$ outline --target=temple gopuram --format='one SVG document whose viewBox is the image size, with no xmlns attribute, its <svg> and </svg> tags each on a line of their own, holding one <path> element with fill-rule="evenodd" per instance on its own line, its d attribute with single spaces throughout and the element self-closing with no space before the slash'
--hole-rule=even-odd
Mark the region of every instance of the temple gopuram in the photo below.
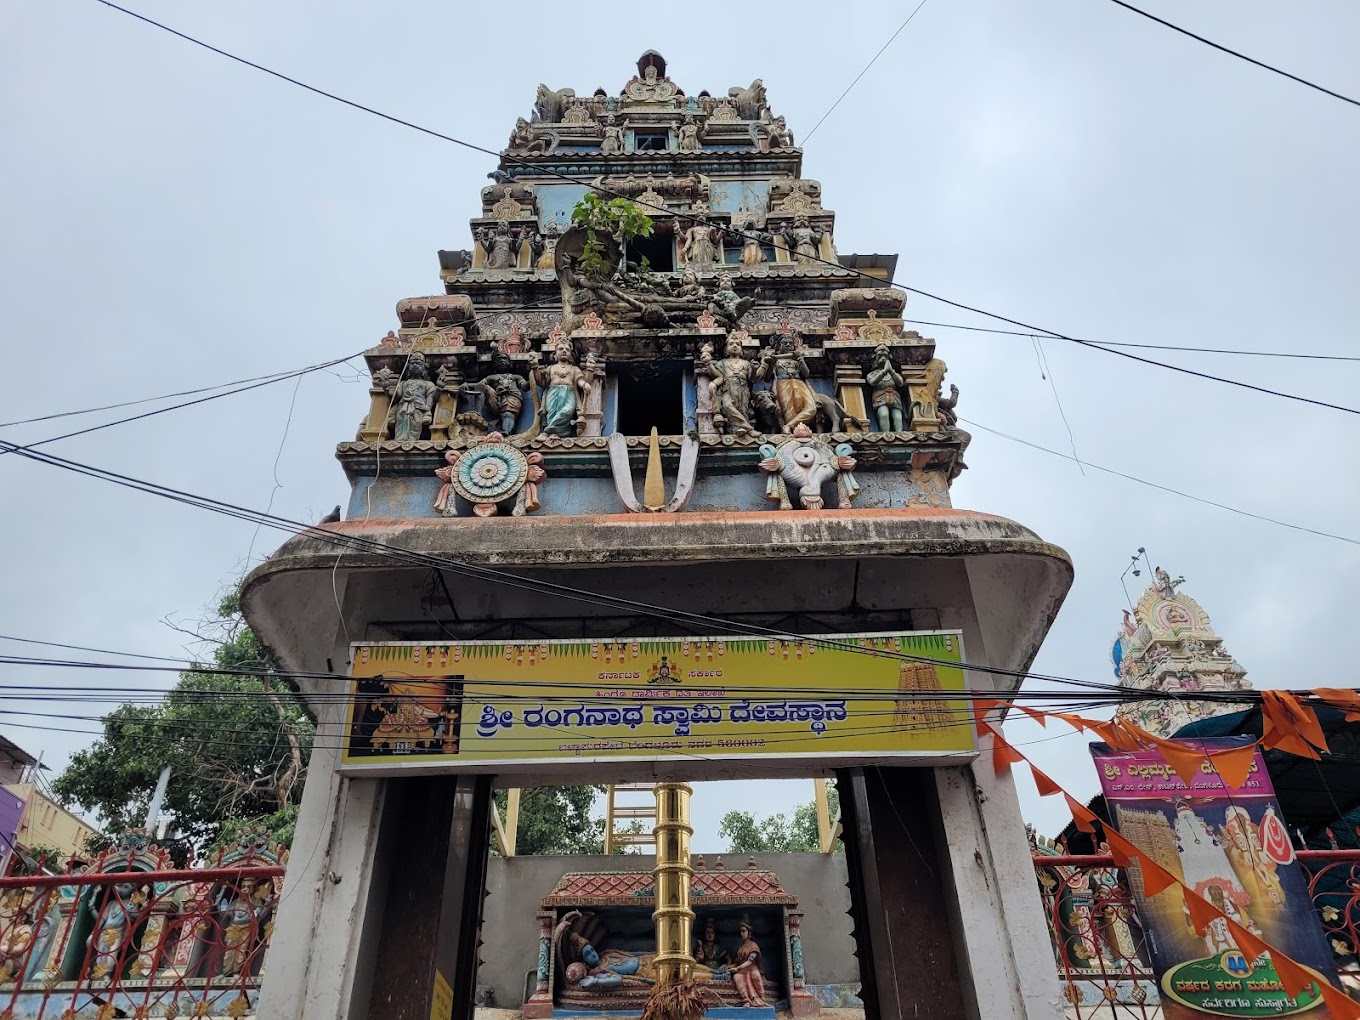
<svg viewBox="0 0 1360 1020">
<path fill-rule="evenodd" d="M 526 106 L 485 185 L 454 194 L 472 216 L 464 240 L 438 254 L 440 293 L 398 300 L 394 327 L 365 353 L 373 385 L 355 436 L 341 436 L 336 455 L 352 490 L 344 516 L 291 539 L 244 581 L 241 604 L 253 630 L 295 678 L 319 729 L 257 1015 L 268 1020 L 340 1020 L 363 1016 L 471 1020 L 479 986 L 527 1016 L 640 1015 L 653 985 L 709 981 L 709 1015 L 808 1015 L 851 994 L 873 1020 L 1059 1017 L 1062 1004 L 1015 789 L 974 729 L 970 697 L 1013 692 L 1036 655 L 1073 579 L 1068 555 L 1013 520 L 954 505 L 970 436 L 957 426 L 958 390 L 932 340 L 904 327 L 905 292 L 892 286 L 897 256 L 842 253 L 823 185 L 802 175 L 802 152 L 760 81 L 695 90 L 649 50 L 609 88 L 525 86 Z M 825 777 L 837 780 L 845 852 L 702 870 L 689 851 L 690 781 Z M 657 858 L 490 858 L 494 789 L 624 782 L 657 783 Z"/>
</svg>

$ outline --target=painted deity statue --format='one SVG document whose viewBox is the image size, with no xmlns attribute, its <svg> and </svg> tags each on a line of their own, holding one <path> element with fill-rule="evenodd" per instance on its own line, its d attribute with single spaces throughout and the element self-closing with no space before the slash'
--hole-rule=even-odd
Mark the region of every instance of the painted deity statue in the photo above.
<svg viewBox="0 0 1360 1020">
<path fill-rule="evenodd" d="M 741 264 L 749 266 L 761 265 L 767 262 L 762 242 L 769 239 L 769 235 L 763 235 L 753 230 L 746 230 L 742 236 L 742 247 L 740 257 Z"/>
<path fill-rule="evenodd" d="M 931 359 L 925 366 L 925 382 L 909 385 L 910 411 L 913 420 L 939 421 L 939 411 L 940 392 L 943 379 L 947 371 L 947 364 L 942 359 Z"/>
<path fill-rule="evenodd" d="M 525 377 L 514 372 L 514 365 L 506 354 L 497 354 L 492 361 L 493 373 L 486 377 L 478 384 L 487 408 L 499 421 L 499 431 L 505 435 L 512 435 L 523 406 L 523 395 L 529 388 L 529 382 Z"/>
<path fill-rule="evenodd" d="M 543 418 L 542 433 L 568 437 L 576 435 L 576 427 L 582 423 L 586 395 L 590 384 L 589 373 L 574 364 L 571 343 L 564 339 L 555 346 L 555 361 L 535 370 L 536 378 L 545 389 L 542 411 Z"/>
<path fill-rule="evenodd" d="M 608 114 L 602 127 L 603 135 L 600 150 L 603 155 L 621 155 L 624 151 L 624 129 L 617 124 L 617 117 L 613 114 Z"/>
<path fill-rule="evenodd" d="M 823 231 L 812 228 L 807 217 L 799 216 L 795 219 L 793 227 L 784 229 L 784 237 L 797 262 L 803 264 L 814 264 L 820 262 L 818 247 L 823 235 Z"/>
<path fill-rule="evenodd" d="M 686 114 L 679 130 L 679 142 L 678 147 L 680 152 L 698 152 L 702 150 L 699 138 L 698 127 L 692 114 Z"/>
<path fill-rule="evenodd" d="M 783 431 L 791 433 L 798 424 L 810 424 L 817 414 L 818 406 L 815 394 L 809 382 L 807 365 L 792 332 L 781 333 L 776 348 L 764 350 L 755 373 L 756 381 L 771 379 Z"/>
<path fill-rule="evenodd" d="M 874 352 L 874 366 L 865 378 L 872 390 L 872 403 L 881 432 L 903 432 L 903 403 L 900 391 L 904 381 L 902 376 L 893 365 L 888 345 L 879 345 Z"/>
<path fill-rule="evenodd" d="M 693 955 L 697 963 L 708 967 L 714 971 L 726 970 L 731 961 L 731 955 L 717 940 L 716 924 L 711 917 L 705 921 L 703 936 L 696 944 Z"/>
<path fill-rule="evenodd" d="M 706 347 L 701 355 L 698 368 L 702 374 L 708 375 L 710 391 L 715 412 L 714 423 L 722 432 L 730 435 L 755 431 L 750 419 L 751 409 L 751 385 L 753 366 L 744 356 L 740 337 L 730 334 L 726 342 L 725 355 L 721 360 L 713 360 L 711 348 Z"/>
<path fill-rule="evenodd" d="M 143 913 L 148 909 L 149 894 L 146 889 L 129 883 L 122 883 L 114 886 L 102 911 L 97 928 L 88 941 L 91 976 L 100 980 L 108 976 L 114 968 L 131 959 L 136 949 L 130 942 Z"/>
<path fill-rule="evenodd" d="M 746 1007 L 764 1007 L 768 1005 L 763 996 L 763 985 L 761 961 L 762 955 L 760 948 L 753 939 L 751 925 L 744 920 L 739 927 L 739 935 L 742 941 L 735 955 L 735 961 L 731 968 L 732 980 Z"/>
<path fill-rule="evenodd" d="M 431 423 L 433 416 L 433 407 L 440 388 L 430 380 L 429 368 L 423 353 L 415 350 L 410 356 L 404 371 L 399 375 L 387 367 L 374 374 L 374 381 L 386 391 L 391 401 L 387 422 L 393 427 L 392 438 L 397 441 L 417 440 L 421 438 L 423 429 Z"/>
<path fill-rule="evenodd" d="M 503 269 L 515 267 L 517 260 L 517 250 L 518 232 L 511 228 L 508 221 L 500 220 L 494 229 L 489 227 L 479 230 L 477 238 L 486 252 L 486 266 L 490 269 Z"/>
<path fill-rule="evenodd" d="M 535 262 L 535 269 L 540 271 L 551 270 L 555 268 L 555 251 L 560 232 L 560 226 L 554 221 L 549 221 L 542 229 L 542 247 Z"/>
<path fill-rule="evenodd" d="M 234 976 L 249 970 L 253 953 L 267 937 L 264 928 L 272 911 L 274 887 L 271 879 L 262 879 L 238 889 L 237 896 L 222 909 L 223 934 L 222 939 L 223 955 L 221 975 Z"/>
<path fill-rule="evenodd" d="M 682 254 L 688 264 L 697 267 L 711 267 L 718 261 L 718 245 L 722 232 L 702 218 L 692 224 L 682 235 Z"/>
</svg>

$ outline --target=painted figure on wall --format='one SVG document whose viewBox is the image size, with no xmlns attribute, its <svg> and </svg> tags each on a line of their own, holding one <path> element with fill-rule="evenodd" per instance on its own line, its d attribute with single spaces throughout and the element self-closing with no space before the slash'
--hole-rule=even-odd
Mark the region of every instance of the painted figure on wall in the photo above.
<svg viewBox="0 0 1360 1020">
<path fill-rule="evenodd" d="M 880 344 L 874 351 L 874 366 L 865 378 L 872 390 L 872 403 L 881 432 L 899 432 L 903 430 L 903 403 L 900 391 L 904 381 L 902 376 L 893 365 L 888 346 Z"/>
<path fill-rule="evenodd" d="M 577 435 L 577 426 L 583 422 L 582 414 L 589 385 L 589 374 L 574 364 L 571 343 L 563 338 L 554 349 L 555 361 L 535 370 L 539 384 L 545 386 L 542 432 L 565 437 Z"/>
<path fill-rule="evenodd" d="M 400 376 L 389 368 L 380 369 L 374 376 L 375 382 L 386 391 L 391 401 L 388 422 L 392 427 L 392 438 L 397 441 L 420 440 L 423 431 L 432 421 L 434 404 L 438 394 L 438 386 L 430 380 L 428 365 L 422 352 L 416 351 L 410 355 L 404 371 Z"/>
<path fill-rule="evenodd" d="M 791 433 L 797 425 L 810 423 L 817 414 L 818 406 L 815 394 L 808 380 L 809 372 L 802 352 L 798 349 L 796 336 L 790 331 L 780 334 L 776 347 L 763 352 L 755 374 L 756 381 L 771 379 L 781 419 L 782 431 Z"/>
<path fill-rule="evenodd" d="M 763 1007 L 768 1005 L 763 996 L 763 982 L 761 962 L 761 950 L 753 939 L 750 923 L 744 920 L 739 927 L 739 935 L 742 941 L 735 955 L 735 961 L 731 969 L 733 983 L 743 1000 L 744 1005 L 751 1007 Z"/>
</svg>

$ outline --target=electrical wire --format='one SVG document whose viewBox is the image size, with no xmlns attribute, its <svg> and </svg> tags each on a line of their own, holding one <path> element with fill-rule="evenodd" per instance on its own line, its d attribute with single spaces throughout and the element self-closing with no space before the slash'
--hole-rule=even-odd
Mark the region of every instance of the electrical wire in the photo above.
<svg viewBox="0 0 1360 1020">
<path fill-rule="evenodd" d="M 1094 346 L 1139 349 L 1149 349 L 1196 353 L 1335 361 L 1340 362 L 1360 362 L 1360 356 L 1354 356 L 1272 351 L 1195 347 L 1175 345 L 1132 343 L 1101 341 L 1094 342 Z M 903 318 L 902 323 L 985 333 L 1032 338 L 1034 333 L 1020 330 L 1008 330 L 926 320 Z"/>
<path fill-rule="evenodd" d="M 158 402 L 183 396 L 190 396 L 253 382 L 289 378 L 293 376 L 294 372 L 282 372 L 264 375 L 151 397 L 88 408 L 59 412 L 1 423 L 0 428 L 7 428 L 57 419 Z M 350 380 L 326 368 L 327 372 L 346 382 L 359 381 L 362 377 L 357 375 Z"/>
<path fill-rule="evenodd" d="M 28 450 L 62 440 L 94 432 L 191 406 L 252 390 L 291 378 L 300 378 L 304 375 L 330 367 L 350 360 L 358 355 L 352 354 L 344 357 L 335 359 L 245 385 L 200 397 L 187 401 L 39 440 L 20 446 L 15 450 L 2 450 L 0 454 Z"/>
<path fill-rule="evenodd" d="M 804 138 L 804 145 L 810 140 L 812 136 L 822 124 L 834 111 L 907 26 L 925 4 L 927 0 L 921 0 L 897 29 L 888 39 L 810 130 Z"/>
<path fill-rule="evenodd" d="M 395 116 L 327 91 L 225 50 L 108 0 L 94 1 L 214 53 L 317 95 L 406 128 L 497 159 L 506 163 L 522 166 L 535 173 L 591 188 L 600 193 L 627 200 L 641 208 L 672 214 L 667 208 L 613 191 L 596 181 L 573 177 L 548 166 L 535 163 L 506 152 L 498 152 Z M 922 289 L 891 281 L 889 286 L 959 309 L 1007 323 L 1024 329 L 1027 335 L 1038 333 L 1156 367 L 1268 395 L 1360 416 L 1359 409 L 1215 375 L 1129 353 L 973 306 Z M 881 287 L 884 281 L 869 274 L 817 256 L 805 256 L 806 261 L 818 263 L 870 280 L 872 286 Z M 760 240 L 760 234 L 730 227 L 725 228 L 729 234 L 749 240 Z"/>
<path fill-rule="evenodd" d="M 1123 0 L 1110 0 L 1115 4 L 1172 30 L 1211 47 L 1324 94 L 1356 106 L 1360 106 L 1360 101 L 1335 91 L 1213 41 L 1137 7 Z"/>
<path fill-rule="evenodd" d="M 1360 539 L 1317 529 L 1262 515 L 1129 474 L 1125 472 L 1103 466 L 1083 458 L 1077 462 L 1092 469 L 1206 505 L 1252 519 L 1297 531 L 1354 545 L 1360 545 Z M 959 420 L 971 427 L 1050 455 L 1069 460 L 1078 460 L 1074 456 L 1001 431 L 960 416 Z"/>
</svg>

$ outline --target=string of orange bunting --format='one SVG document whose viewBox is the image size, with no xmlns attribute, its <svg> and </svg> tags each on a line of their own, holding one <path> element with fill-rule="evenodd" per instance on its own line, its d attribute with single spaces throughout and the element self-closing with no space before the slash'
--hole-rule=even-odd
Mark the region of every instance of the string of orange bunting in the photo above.
<svg viewBox="0 0 1360 1020">
<path fill-rule="evenodd" d="M 993 766 L 998 776 L 1009 773 L 1012 766 L 1022 762 L 1029 767 L 1040 797 L 1063 796 L 1078 829 L 1093 834 L 1099 820 L 1114 863 L 1140 877 L 1145 893 L 1151 897 L 1179 886 L 1191 923 L 1199 934 L 1216 921 L 1223 921 L 1238 947 L 1255 959 L 1269 953 L 1285 991 L 1295 996 L 1315 984 L 1337 1020 L 1360 1020 L 1360 1004 L 1315 972 L 1284 955 L 1184 883 L 1087 808 L 1010 743 L 988 717 L 1011 706 L 1045 727 L 1048 717 L 1056 718 L 1081 731 L 1092 732 L 1117 751 L 1157 750 L 1188 788 L 1207 764 L 1229 788 L 1239 789 L 1246 783 L 1257 749 L 1276 749 L 1316 760 L 1329 749 L 1315 709 L 1294 692 L 1262 690 L 1263 735 L 1251 744 L 1215 752 L 1193 747 L 1194 741 L 1161 738 L 1123 719 L 1095 720 L 1071 713 L 1047 712 L 1004 700 L 977 700 L 973 707 L 975 727 L 980 737 L 991 737 Z M 1347 722 L 1360 721 L 1360 692 L 1342 689 L 1320 689 L 1308 692 L 1319 702 L 1342 711 Z"/>
</svg>

